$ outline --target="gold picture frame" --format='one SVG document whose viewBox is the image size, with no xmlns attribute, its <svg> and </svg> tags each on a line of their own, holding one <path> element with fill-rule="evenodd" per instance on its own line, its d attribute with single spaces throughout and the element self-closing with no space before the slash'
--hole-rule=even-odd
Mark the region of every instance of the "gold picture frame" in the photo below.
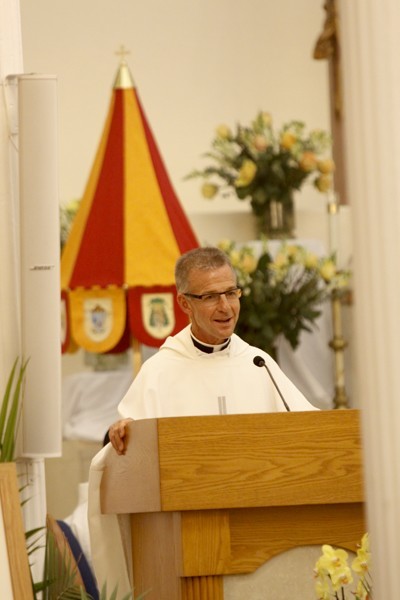
<svg viewBox="0 0 400 600">
<path fill-rule="evenodd" d="M 32 585 L 22 517 L 20 496 L 18 490 L 16 463 L 0 463 L 0 507 L 2 519 L 0 523 L 0 554 L 6 559 L 1 566 L 3 584 L 11 588 L 9 597 L 13 600 L 29 600 L 33 599 Z"/>
</svg>

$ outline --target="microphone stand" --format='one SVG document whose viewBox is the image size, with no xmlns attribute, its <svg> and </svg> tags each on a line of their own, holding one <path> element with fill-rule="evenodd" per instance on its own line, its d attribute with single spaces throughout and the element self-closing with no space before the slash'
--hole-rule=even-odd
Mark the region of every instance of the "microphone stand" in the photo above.
<svg viewBox="0 0 400 600">
<path fill-rule="evenodd" d="M 291 410 L 287 403 L 286 402 L 278 386 L 270 370 L 261 356 L 258 356 L 254 357 L 253 362 L 256 366 L 260 367 L 264 367 L 267 371 L 280 397 L 287 411 L 290 412 Z"/>
</svg>

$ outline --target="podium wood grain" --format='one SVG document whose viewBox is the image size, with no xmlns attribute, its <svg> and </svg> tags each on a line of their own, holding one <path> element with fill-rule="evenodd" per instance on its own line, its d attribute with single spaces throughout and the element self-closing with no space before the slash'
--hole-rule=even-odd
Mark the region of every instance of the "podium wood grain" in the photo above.
<svg viewBox="0 0 400 600">
<path fill-rule="evenodd" d="M 5 573 L 8 567 L 11 582 L 12 592 L 12 596 L 14 600 L 29 600 L 33 599 L 31 579 L 21 507 L 21 501 L 18 489 L 18 479 L 16 465 L 14 462 L 0 464 L 0 509 L 1 513 L 0 517 L 3 521 L 4 538 L 5 546 L 2 550 L 5 562 L 2 566 Z M 6 585 L 3 581 L 3 588 L 0 580 L 0 590 L 5 594 Z"/>
<path fill-rule="evenodd" d="M 364 531 L 362 460 L 359 415 L 357 410 L 313 412 L 168 418 L 134 422 L 130 425 L 128 450 L 125 456 L 110 455 L 101 486 L 102 511 L 106 513 L 131 513 L 135 587 L 137 593 L 151 589 L 148 599 L 222 600 L 222 575 L 252 572 L 275 554 L 296 546 L 329 543 L 354 550 Z"/>
</svg>

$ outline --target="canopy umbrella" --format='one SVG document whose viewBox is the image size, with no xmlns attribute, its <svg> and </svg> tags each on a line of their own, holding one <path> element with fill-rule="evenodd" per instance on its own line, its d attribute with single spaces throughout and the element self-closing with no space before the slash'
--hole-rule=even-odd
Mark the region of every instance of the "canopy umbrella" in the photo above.
<svg viewBox="0 0 400 600">
<path fill-rule="evenodd" d="M 174 268 L 177 258 L 185 252 L 199 246 L 196 237 L 173 189 L 142 106 L 127 64 L 122 59 L 114 85 L 108 115 L 86 188 L 61 256 L 62 332 L 62 351 L 71 351 L 78 346 L 90 352 L 102 353 L 127 350 L 132 338 L 143 344 L 156 347 L 160 346 L 168 335 L 175 333 L 187 324 L 187 318 L 177 305 L 174 281 Z"/>
</svg>

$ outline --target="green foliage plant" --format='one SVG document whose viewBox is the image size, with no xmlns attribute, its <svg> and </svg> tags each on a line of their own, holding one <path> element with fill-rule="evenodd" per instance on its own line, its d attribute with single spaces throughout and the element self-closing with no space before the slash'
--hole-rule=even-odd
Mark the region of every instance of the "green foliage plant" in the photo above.
<svg viewBox="0 0 400 600">
<path fill-rule="evenodd" d="M 0 462 L 12 462 L 14 458 L 16 438 L 21 414 L 24 379 L 28 361 L 21 361 L 17 358 L 14 363 L 9 376 L 2 400 L 0 411 Z"/>
<path fill-rule="evenodd" d="M 66 543 L 62 549 L 58 546 L 54 532 L 48 527 L 46 530 L 46 537 L 45 556 L 43 578 L 41 582 L 33 583 L 34 600 L 93 600 L 93 598 L 79 582 L 78 571 L 78 567 L 70 552 Z M 122 597 L 118 596 L 118 585 L 108 595 L 106 583 L 99 594 L 99 600 L 144 600 L 146 593 L 142 594 L 134 599 L 133 591 L 128 593 Z"/>
<path fill-rule="evenodd" d="M 219 247 L 227 253 L 236 272 L 239 285 L 242 289 L 240 316 L 236 328 L 236 333 L 251 345 L 257 346 L 276 358 L 277 344 L 280 337 L 284 337 L 293 349 L 298 348 L 302 331 L 312 331 L 317 319 L 322 313 L 323 304 L 333 292 L 344 293 L 349 281 L 349 273 L 337 269 L 334 256 L 318 257 L 303 247 L 283 242 L 274 256 L 270 252 L 266 240 L 260 256 L 256 257 L 253 247 L 244 245 L 240 246 L 229 240 L 219 242 Z"/>
</svg>

